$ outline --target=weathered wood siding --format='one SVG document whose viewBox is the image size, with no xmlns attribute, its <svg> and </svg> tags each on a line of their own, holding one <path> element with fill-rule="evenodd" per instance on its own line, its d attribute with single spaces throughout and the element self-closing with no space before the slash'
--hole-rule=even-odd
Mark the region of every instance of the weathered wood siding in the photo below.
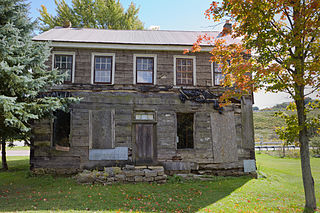
<svg viewBox="0 0 320 213">
<path fill-rule="evenodd" d="M 112 50 L 90 49 L 77 49 L 55 48 L 54 51 L 66 51 L 75 52 L 75 70 L 74 83 L 85 84 L 91 84 L 91 69 L 92 53 L 115 53 L 115 85 L 133 85 L 133 58 L 134 54 L 157 54 L 157 85 L 173 85 L 174 68 L 173 63 L 174 59 L 174 55 L 183 55 L 183 53 L 179 51 L 175 52 L 171 51 L 149 51 L 127 50 Z M 211 75 L 210 53 L 202 53 L 190 54 L 196 56 L 196 69 L 197 77 L 196 81 L 198 86 L 212 86 Z M 47 63 L 50 69 L 52 69 L 52 57 L 50 57 Z"/>
<path fill-rule="evenodd" d="M 239 103 L 235 103 L 225 108 L 221 115 L 212 104 L 205 104 L 188 101 L 184 103 L 180 101 L 178 88 L 172 87 L 173 81 L 173 55 L 183 55 L 179 52 L 136 51 L 73 49 L 56 49 L 54 50 L 72 51 L 76 52 L 75 84 L 59 86 L 55 90 L 70 91 L 73 96 L 82 97 L 81 102 L 72 106 L 70 131 L 70 151 L 59 151 L 51 145 L 52 133 L 52 123 L 47 120 L 35 123 L 33 130 L 34 135 L 31 161 L 31 165 L 35 168 L 72 168 L 76 169 L 93 168 L 133 163 L 137 160 L 135 143 L 139 138 L 136 134 L 137 128 L 133 116 L 136 111 L 153 111 L 157 118 L 148 126 L 150 130 L 152 125 L 152 147 L 146 147 L 154 150 L 153 163 L 188 170 L 216 170 L 243 169 L 243 159 L 254 159 L 254 149 L 252 115 L 252 103 L 250 98 L 245 98 Z M 115 85 L 90 85 L 91 73 L 91 52 L 115 53 L 116 57 Z M 138 86 L 133 86 L 133 54 L 157 54 L 158 61 L 157 74 L 157 86 L 152 86 L 142 89 Z M 194 149 L 177 149 L 177 124 L 176 113 L 194 113 Z M 220 87 L 211 87 L 211 66 L 209 62 L 210 55 L 206 53 L 199 53 L 196 60 L 197 68 L 197 84 L 197 88 L 207 89 L 218 94 L 222 92 Z M 118 160 L 109 152 L 111 160 L 89 160 L 90 149 L 104 149 L 113 150 L 120 147 L 128 149 L 126 160 Z M 51 58 L 47 64 L 51 65 Z M 122 148 L 120 154 L 124 154 Z M 145 131 L 140 134 L 147 134 Z"/>
</svg>

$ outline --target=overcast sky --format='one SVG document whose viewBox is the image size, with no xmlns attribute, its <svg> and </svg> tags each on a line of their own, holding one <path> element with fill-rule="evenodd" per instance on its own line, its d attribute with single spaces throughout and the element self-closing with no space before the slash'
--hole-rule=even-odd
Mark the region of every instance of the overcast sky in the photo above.
<svg viewBox="0 0 320 213">
<path fill-rule="evenodd" d="M 192 31 L 221 30 L 223 24 L 212 23 L 204 17 L 204 11 L 209 7 L 211 0 L 119 0 L 126 9 L 130 3 L 133 2 L 140 7 L 139 19 L 144 23 L 146 28 L 150 26 L 160 26 L 160 30 L 188 30 Z M 255 94 L 255 106 L 262 108 L 269 107 L 279 103 L 290 101 L 289 95 L 282 93 L 274 94 L 270 93 L 259 92 Z M 55 7 L 54 0 L 28 0 L 31 4 L 31 15 L 34 19 L 40 16 L 38 10 L 42 4 L 46 6 L 50 14 L 55 14 Z M 72 0 L 64 0 L 69 4 Z M 315 95 L 311 97 L 315 98 Z"/>
</svg>

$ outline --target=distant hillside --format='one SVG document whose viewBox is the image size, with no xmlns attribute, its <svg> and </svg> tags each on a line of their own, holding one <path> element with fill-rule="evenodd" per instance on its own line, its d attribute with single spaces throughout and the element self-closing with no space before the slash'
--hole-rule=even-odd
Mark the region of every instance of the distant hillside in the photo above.
<svg viewBox="0 0 320 213">
<path fill-rule="evenodd" d="M 286 106 L 288 106 L 289 102 L 285 102 L 285 103 L 278 104 L 275 106 L 271 108 L 253 112 L 255 139 L 256 142 L 263 141 L 267 142 L 268 141 L 279 141 L 279 139 L 276 133 L 275 132 L 276 127 L 280 127 L 284 125 L 285 125 L 284 120 L 278 117 L 274 116 L 275 112 L 279 111 L 283 111 L 286 110 Z M 311 113 L 309 116 L 314 117 L 314 116 L 318 116 L 320 114 L 320 110 L 318 109 Z M 310 101 L 314 101 L 314 100 L 307 98 L 307 103 Z M 294 112 L 290 112 L 288 113 L 292 113 Z"/>
<path fill-rule="evenodd" d="M 262 111 L 269 110 L 285 110 L 286 108 L 290 103 L 291 102 L 282 102 L 284 103 L 277 104 L 274 106 L 269 108 L 263 109 L 262 110 Z M 318 102 L 317 100 L 313 100 L 313 99 L 308 97 L 306 98 L 305 99 L 305 103 L 307 104 L 311 102 Z"/>
<path fill-rule="evenodd" d="M 263 141 L 279 141 L 278 137 L 275 132 L 275 127 L 279 127 L 284 125 L 284 121 L 278 117 L 274 117 L 275 112 L 271 111 L 256 111 L 254 112 L 253 113 L 254 125 L 255 137 L 255 141 L 257 142 L 262 140 Z"/>
</svg>

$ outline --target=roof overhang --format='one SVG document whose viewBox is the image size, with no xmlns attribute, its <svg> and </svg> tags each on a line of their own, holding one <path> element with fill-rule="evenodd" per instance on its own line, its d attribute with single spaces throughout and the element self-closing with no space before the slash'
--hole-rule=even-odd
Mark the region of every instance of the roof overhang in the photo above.
<svg viewBox="0 0 320 213">
<path fill-rule="evenodd" d="M 50 46 L 52 47 L 71 48 L 75 48 L 96 49 L 109 49 L 130 50 L 135 50 L 166 51 L 184 51 L 185 49 L 189 49 L 189 50 L 193 47 L 189 45 L 162 45 L 140 44 L 126 44 L 104 43 L 99 43 L 77 42 L 61 42 L 51 41 Z M 202 46 L 202 47 L 201 51 L 206 52 L 207 52 L 211 51 L 213 47 L 211 46 Z"/>
</svg>

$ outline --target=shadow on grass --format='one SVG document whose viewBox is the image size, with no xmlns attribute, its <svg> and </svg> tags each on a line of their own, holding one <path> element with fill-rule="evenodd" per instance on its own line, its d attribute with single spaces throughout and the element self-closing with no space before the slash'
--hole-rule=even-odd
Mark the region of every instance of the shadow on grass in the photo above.
<svg viewBox="0 0 320 213">
<path fill-rule="evenodd" d="M 5 171 L 1 170 L 1 172 L 10 172 L 25 171 L 29 170 L 29 157 L 24 157 L 27 159 L 15 160 L 9 160 L 8 162 L 8 166 L 9 170 Z M 0 161 L 0 164 L 2 164 L 2 161 Z"/>
<path fill-rule="evenodd" d="M 143 212 L 157 211 L 170 212 L 194 212 L 207 206 L 212 204 L 229 195 L 235 190 L 243 185 L 252 178 L 248 177 L 218 177 L 210 181 L 198 181 L 176 182 L 164 184 L 148 184 L 144 183 L 138 184 L 117 184 L 108 186 L 96 185 L 78 185 L 72 178 L 44 176 L 42 177 L 19 177 L 28 171 L 28 160 L 18 160 L 14 163 L 19 168 L 11 168 L 11 171 L 0 173 L 0 199 L 1 211 L 42 210 L 68 210 L 83 211 L 87 210 L 96 211 L 129 211 L 131 210 Z M 9 173 L 12 178 L 7 180 Z"/>
</svg>

